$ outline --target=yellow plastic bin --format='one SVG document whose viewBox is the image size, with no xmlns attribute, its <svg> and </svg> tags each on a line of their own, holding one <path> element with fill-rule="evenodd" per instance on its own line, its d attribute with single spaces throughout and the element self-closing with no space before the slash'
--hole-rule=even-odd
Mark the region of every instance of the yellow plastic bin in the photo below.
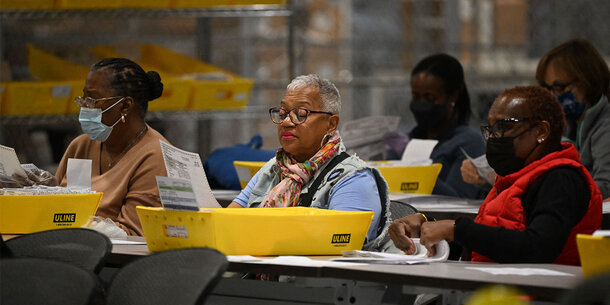
<svg viewBox="0 0 610 305">
<path fill-rule="evenodd" d="M 137 211 L 149 249 L 154 252 L 174 249 L 196 247 L 208 247 L 217 249 L 227 255 L 338 255 L 344 250 L 356 250 L 362 248 L 368 228 L 373 218 L 373 212 L 356 212 L 327 210 L 301 207 L 279 208 L 211 209 L 196 211 L 182 211 L 138 206 Z"/>
<path fill-rule="evenodd" d="M 163 84 L 163 91 L 161 97 L 148 103 L 148 111 L 176 111 L 187 110 L 189 107 L 192 91 L 192 85 L 190 81 L 172 77 L 160 71 L 158 71 L 161 77 L 161 80 Z"/>
<path fill-rule="evenodd" d="M 7 115 L 31 115 L 54 114 L 66 114 L 70 108 L 70 98 L 74 90 L 82 90 L 82 86 L 75 88 L 80 83 L 67 81 L 54 81 L 52 82 L 47 81 L 43 82 L 13 82 L 7 83 L 2 101 L 2 114 Z"/>
<path fill-rule="evenodd" d="M 240 183 L 242 190 L 250 180 L 260 169 L 266 162 L 250 161 L 234 161 L 233 163 L 237 173 Z"/>
<path fill-rule="evenodd" d="M 0 115 L 4 113 L 3 109 L 4 107 L 4 98 L 7 86 L 8 86 L 8 83 L 6 82 L 0 82 Z"/>
<path fill-rule="evenodd" d="M 169 8 L 171 3 L 171 0 L 156 0 L 152 1 L 148 0 L 122 0 L 120 1 L 122 9 L 123 8 Z"/>
<path fill-rule="evenodd" d="M 84 82 L 89 72 L 89 68 L 76 64 L 29 44 L 28 47 L 28 63 L 31 75 L 45 81 L 65 81 L 82 80 Z"/>
<path fill-rule="evenodd" d="M 431 194 L 436 182 L 436 180 L 442 168 L 442 164 L 438 163 L 421 166 L 391 166 L 379 165 L 374 167 L 378 168 L 388 184 L 390 192 L 399 193 Z"/>
<path fill-rule="evenodd" d="M 104 193 L 96 193 L 94 194 L 47 195 L 0 195 L 0 231 L 3 234 L 24 234 L 52 229 L 75 228 L 80 227 L 87 223 L 89 217 L 95 215 L 99 204 Z"/>
<path fill-rule="evenodd" d="M 242 78 L 232 73 L 187 56 L 180 54 L 156 45 L 148 44 L 143 44 L 141 48 L 142 64 L 153 67 L 157 70 L 174 76 L 191 83 L 192 89 L 191 100 L 188 107 L 194 110 L 229 110 L 240 109 L 246 106 L 248 102 L 253 84 L 253 79 Z"/>
<path fill-rule="evenodd" d="M 60 9 L 115 9 L 121 7 L 122 1 L 118 0 L 57 0 L 56 7 Z"/>
<path fill-rule="evenodd" d="M 283 0 L 172 0 L 172 7 L 179 8 L 206 8 L 222 6 L 239 6 L 262 5 L 282 5 L 286 2 Z"/>
<path fill-rule="evenodd" d="M 21 9 L 53 9 L 55 0 L 2 0 L 0 3 L 0 9 L 4 10 Z"/>
<path fill-rule="evenodd" d="M 598 274 L 610 272 L 610 237 L 604 236 L 595 236 L 584 234 L 577 234 L 577 245 L 584 277 L 589 277 Z"/>
</svg>

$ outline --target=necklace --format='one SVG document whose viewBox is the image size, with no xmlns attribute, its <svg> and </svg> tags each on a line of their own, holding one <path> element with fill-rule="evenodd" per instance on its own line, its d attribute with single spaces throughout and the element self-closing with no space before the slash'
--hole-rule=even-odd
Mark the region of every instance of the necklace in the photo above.
<svg viewBox="0 0 610 305">
<path fill-rule="evenodd" d="M 109 169 L 118 162 L 123 155 L 140 140 L 147 130 L 147 126 L 145 125 L 143 129 L 138 132 L 130 141 L 123 150 L 120 154 L 113 158 L 111 158 L 108 152 L 102 149 L 102 150 L 105 154 L 109 160 L 107 164 Z"/>
</svg>

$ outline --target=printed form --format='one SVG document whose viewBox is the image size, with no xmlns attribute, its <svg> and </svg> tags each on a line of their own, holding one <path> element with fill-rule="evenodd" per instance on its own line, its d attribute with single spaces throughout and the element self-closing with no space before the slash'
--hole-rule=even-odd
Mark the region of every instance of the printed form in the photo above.
<svg viewBox="0 0 610 305">
<path fill-rule="evenodd" d="M 220 208 L 221 206 L 214 197 L 205 174 L 199 154 L 182 150 L 162 141 L 160 141 L 168 177 L 188 180 L 191 182 L 197 203 L 199 208 Z"/>
</svg>

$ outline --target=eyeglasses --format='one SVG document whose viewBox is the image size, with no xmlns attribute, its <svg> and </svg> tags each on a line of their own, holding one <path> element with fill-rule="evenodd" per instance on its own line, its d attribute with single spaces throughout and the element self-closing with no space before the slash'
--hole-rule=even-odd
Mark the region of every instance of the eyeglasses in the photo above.
<svg viewBox="0 0 610 305">
<path fill-rule="evenodd" d="M 508 118 L 499 120 L 495 122 L 492 126 L 486 125 L 480 127 L 483 137 L 487 141 L 491 135 L 495 138 L 499 138 L 504 137 L 504 133 L 509 130 L 513 128 L 513 124 L 530 120 L 530 118 L 520 117 L 518 118 Z"/>
<path fill-rule="evenodd" d="M 316 113 L 332 115 L 334 113 L 328 112 L 311 110 L 303 108 L 295 108 L 289 111 L 279 107 L 269 108 L 270 119 L 276 124 L 280 124 L 287 118 L 285 117 L 290 117 L 290 120 L 292 123 L 297 125 L 305 122 L 310 113 Z"/>
<path fill-rule="evenodd" d="M 566 84 L 560 84 L 556 83 L 552 85 L 548 85 L 544 83 L 541 84 L 542 87 L 547 89 L 554 93 L 556 95 L 560 95 L 564 93 L 566 88 L 574 83 L 574 81 L 573 81 Z"/>
<path fill-rule="evenodd" d="M 109 97 L 104 98 L 94 99 L 90 97 L 83 98 L 83 97 L 77 96 L 75 99 L 76 104 L 80 107 L 90 108 L 94 108 L 98 102 L 112 99 L 121 98 L 123 98 L 121 96 Z"/>
</svg>

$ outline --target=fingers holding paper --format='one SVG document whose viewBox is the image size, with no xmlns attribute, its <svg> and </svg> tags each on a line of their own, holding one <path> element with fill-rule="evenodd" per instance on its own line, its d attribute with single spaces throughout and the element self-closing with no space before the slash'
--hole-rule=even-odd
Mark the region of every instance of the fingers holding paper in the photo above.
<svg viewBox="0 0 610 305">
<path fill-rule="evenodd" d="M 395 246 L 399 249 L 410 255 L 416 253 L 416 248 L 414 243 L 410 238 L 419 237 L 420 235 L 420 230 L 423 220 L 419 214 L 413 214 L 393 221 L 388 230 L 390 237 L 394 243 Z"/>
<path fill-rule="evenodd" d="M 445 240 L 449 242 L 453 241 L 454 237 L 454 220 L 440 220 L 442 221 L 427 222 L 422 224 L 421 228 L 420 237 L 420 244 L 426 247 L 428 251 L 428 256 L 430 257 L 435 255 L 435 245 L 441 241 Z"/>
<path fill-rule="evenodd" d="M 476 168 L 470 160 L 466 159 L 462 162 L 461 168 L 460 168 L 463 180 L 468 183 L 473 184 L 484 184 L 488 182 L 482 177 L 478 173 Z"/>
</svg>

